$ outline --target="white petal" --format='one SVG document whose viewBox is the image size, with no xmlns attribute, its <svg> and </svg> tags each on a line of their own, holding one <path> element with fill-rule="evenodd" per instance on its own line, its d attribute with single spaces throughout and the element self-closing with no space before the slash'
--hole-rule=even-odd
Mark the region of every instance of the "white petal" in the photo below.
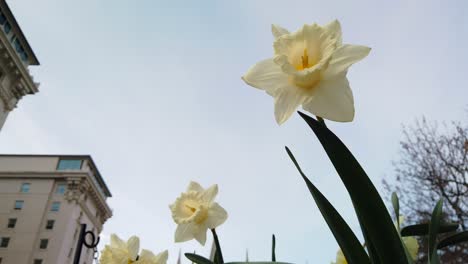
<svg viewBox="0 0 468 264">
<path fill-rule="evenodd" d="M 192 223 L 188 223 L 184 224 L 179 224 L 177 227 L 175 234 L 175 242 L 184 242 L 190 240 L 194 238 L 194 230 L 195 232 L 194 224 Z"/>
<path fill-rule="evenodd" d="M 211 203 L 214 199 L 216 196 L 218 192 L 218 188 L 217 184 L 215 184 L 213 185 L 207 189 L 203 191 L 203 193 L 201 199 L 206 202 Z"/>
<path fill-rule="evenodd" d="M 247 84 L 251 86 L 259 89 L 266 90 L 270 95 L 275 94 L 276 90 L 280 88 L 286 82 L 287 84 L 287 76 L 275 62 L 271 59 L 267 59 L 259 62 L 250 68 L 247 72 L 242 78 Z"/>
<path fill-rule="evenodd" d="M 218 203 L 213 203 L 209 209 L 208 214 L 207 221 L 206 219 L 206 224 L 208 228 L 212 229 L 217 227 L 225 222 L 228 216 L 228 215 L 225 209 L 221 207 Z"/>
<path fill-rule="evenodd" d="M 353 64 L 366 57 L 369 53 L 371 49 L 368 47 L 356 45 L 344 45 L 335 50 L 330 61 L 327 69 L 324 74 L 324 79 L 329 79 L 333 78 L 337 75 L 341 74 L 347 71 L 348 68 Z"/>
<path fill-rule="evenodd" d="M 194 234 L 195 239 L 202 245 L 205 245 L 206 241 L 206 236 L 207 228 L 200 228 L 198 232 Z"/>
<path fill-rule="evenodd" d="M 104 249 L 101 252 L 99 262 L 103 264 L 112 264 L 114 263 L 112 255 L 112 250 L 110 246 L 106 245 Z"/>
<path fill-rule="evenodd" d="M 289 31 L 287 29 L 283 28 L 282 27 L 278 25 L 272 24 L 272 33 L 275 39 L 277 39 L 283 35 L 288 34 L 289 34 Z"/>
<path fill-rule="evenodd" d="M 290 62 L 288 57 L 285 55 L 276 55 L 273 60 L 275 64 L 279 66 L 282 72 L 286 74 L 298 74 L 299 72 Z"/>
<path fill-rule="evenodd" d="M 309 100 L 303 104 L 303 108 L 317 116 L 327 119 L 340 122 L 349 122 L 353 120 L 354 116 L 354 104 L 352 92 L 349 86 L 349 83 L 344 73 L 337 78 L 320 82 L 317 87 L 314 88 L 314 93 L 310 100 Z"/>
<path fill-rule="evenodd" d="M 202 192 L 205 190 L 203 188 L 199 183 L 192 181 L 189 184 L 188 189 L 187 187 L 187 192 L 191 191 Z"/>
<path fill-rule="evenodd" d="M 116 249 L 111 251 L 111 255 L 110 259 L 112 260 L 111 264 L 128 264 L 129 257 L 128 252 L 129 251 L 125 250 Z"/>
<path fill-rule="evenodd" d="M 135 236 L 131 236 L 127 242 L 128 253 L 131 260 L 136 260 L 136 259 L 138 255 L 140 243 L 139 238 Z"/>
<path fill-rule="evenodd" d="M 168 259 L 168 251 L 166 250 L 162 252 L 157 255 L 156 255 L 155 259 L 157 264 L 166 264 L 166 263 Z"/>
<path fill-rule="evenodd" d="M 283 123 L 295 112 L 299 105 L 301 105 L 307 98 L 305 95 L 305 93 L 300 91 L 298 88 L 291 85 L 286 89 L 282 89 L 275 97 L 275 116 L 277 123 L 281 125 Z"/>
<path fill-rule="evenodd" d="M 331 36 L 337 40 L 338 47 L 342 45 L 342 32 L 340 22 L 337 20 L 335 20 L 331 22 L 323 27 L 324 33 Z"/>
<path fill-rule="evenodd" d="M 115 248 L 126 249 L 126 243 L 115 234 L 111 234 L 110 242 L 110 246 Z"/>
<path fill-rule="evenodd" d="M 153 261 L 153 260 L 155 257 L 155 256 L 151 251 L 144 249 L 142 249 L 141 254 L 140 252 L 139 258 L 137 262 L 137 263 L 139 262 L 143 263 Z"/>
</svg>

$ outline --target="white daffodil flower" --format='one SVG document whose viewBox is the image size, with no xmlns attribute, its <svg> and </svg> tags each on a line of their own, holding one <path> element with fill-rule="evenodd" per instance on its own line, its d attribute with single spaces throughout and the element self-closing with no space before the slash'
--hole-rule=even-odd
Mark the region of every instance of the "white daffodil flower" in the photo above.
<svg viewBox="0 0 468 264">
<path fill-rule="evenodd" d="M 175 242 L 184 242 L 195 238 L 200 244 L 204 245 L 206 241 L 206 235 L 207 229 L 213 229 L 224 223 L 227 218 L 227 213 L 219 204 L 214 201 L 218 191 L 217 185 L 214 185 L 205 190 L 197 182 L 190 182 L 186 192 L 181 194 L 170 207 L 174 221 L 178 224 L 175 234 Z"/>
<path fill-rule="evenodd" d="M 274 98 L 275 108 L 275 117 L 278 124 L 284 123 L 300 105 L 306 110 L 317 116 L 334 121 L 345 122 L 353 121 L 354 115 L 354 102 L 353 95 L 346 77 L 347 71 L 350 66 L 368 55 L 370 48 L 356 45 L 342 44 L 342 36 L 340 23 L 336 20 L 322 27 L 316 24 L 305 25 L 296 32 L 291 33 L 287 30 L 276 25 L 272 25 L 272 31 L 274 38 L 274 57 L 259 62 L 249 69 L 242 79 L 249 85 L 265 91 Z"/>
<path fill-rule="evenodd" d="M 139 238 L 135 236 L 130 237 L 126 242 L 122 240 L 116 235 L 112 233 L 110 244 L 105 246 L 101 253 L 100 262 L 102 264 L 166 264 L 168 256 L 167 250 L 155 256 L 151 251 L 143 249 L 140 255 L 138 254 L 139 250 Z"/>
</svg>

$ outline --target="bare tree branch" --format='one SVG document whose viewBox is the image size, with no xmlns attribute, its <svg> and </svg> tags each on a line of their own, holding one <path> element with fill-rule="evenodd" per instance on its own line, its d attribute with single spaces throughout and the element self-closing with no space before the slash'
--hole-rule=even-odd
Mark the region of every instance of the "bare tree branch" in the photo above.
<svg viewBox="0 0 468 264">
<path fill-rule="evenodd" d="M 444 211 L 445 221 L 457 222 L 462 230 L 467 230 L 468 220 L 468 124 L 459 122 L 453 122 L 448 125 L 437 123 L 430 123 L 423 118 L 415 122 L 414 126 L 403 127 L 403 139 L 400 143 L 401 148 L 400 159 L 393 163 L 395 174 L 393 180 L 389 181 L 384 179 L 383 183 L 386 194 L 389 198 L 391 192 L 396 191 L 400 198 L 401 210 L 411 224 L 425 222 L 430 219 L 433 207 L 440 198 L 444 198 Z M 441 263 L 468 263 L 468 244 L 464 243 L 441 251 Z M 420 240 L 421 249 L 417 263 L 427 263 L 427 245 L 424 240 Z"/>
</svg>

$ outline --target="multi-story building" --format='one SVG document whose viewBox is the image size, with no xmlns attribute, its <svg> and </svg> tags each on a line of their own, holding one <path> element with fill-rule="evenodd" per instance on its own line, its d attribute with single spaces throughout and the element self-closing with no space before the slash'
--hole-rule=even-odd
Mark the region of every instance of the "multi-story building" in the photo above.
<svg viewBox="0 0 468 264">
<path fill-rule="evenodd" d="M 95 164 L 90 156 L 76 155 L 0 155 L 0 264 L 73 264 L 78 253 L 80 256 L 79 264 L 93 264 L 94 250 L 83 246 L 81 252 L 77 252 L 82 225 L 86 223 L 86 230 L 92 232 L 97 236 L 101 231 L 106 220 L 111 217 L 112 212 L 106 201 L 111 194 Z"/>
<path fill-rule="evenodd" d="M 25 95 L 37 93 L 39 84 L 35 82 L 29 71 L 29 65 L 39 65 L 38 60 L 23 33 L 5 0 L 0 0 L 0 131 L 8 115 L 17 105 L 18 103 Z"/>
</svg>

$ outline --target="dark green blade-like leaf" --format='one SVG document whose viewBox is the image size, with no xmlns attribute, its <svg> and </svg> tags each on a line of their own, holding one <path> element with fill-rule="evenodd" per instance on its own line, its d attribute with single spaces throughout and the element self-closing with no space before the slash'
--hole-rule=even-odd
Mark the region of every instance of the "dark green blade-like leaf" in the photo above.
<svg viewBox="0 0 468 264">
<path fill-rule="evenodd" d="M 343 253 L 349 264 L 369 264 L 371 263 L 364 249 L 352 231 L 340 215 L 327 199 L 323 195 L 310 181 L 303 172 L 290 150 L 286 146 L 286 151 L 304 180 L 318 207 L 339 245 Z"/>
<path fill-rule="evenodd" d="M 429 224 L 427 223 L 422 223 L 424 224 L 419 224 L 407 226 L 401 229 L 401 235 L 402 237 L 415 236 L 427 236 L 429 233 Z M 457 223 L 448 223 L 446 224 L 440 224 L 439 229 L 439 234 L 442 233 L 453 232 L 457 230 L 459 226 Z"/>
<path fill-rule="evenodd" d="M 190 253 L 185 253 L 184 255 L 190 260 L 195 263 L 200 264 L 213 264 L 213 262 L 206 258 L 202 256 L 196 254 Z"/>
<path fill-rule="evenodd" d="M 437 246 L 436 248 L 437 237 L 439 230 L 442 214 L 443 199 L 439 200 L 434 209 L 432 214 L 431 221 L 429 226 L 428 251 L 428 255 L 430 259 L 430 263 L 433 264 L 438 263 Z"/>
<path fill-rule="evenodd" d="M 399 209 L 399 200 L 397 195 L 394 191 L 391 198 L 396 219 L 398 232 L 400 232 L 400 223 L 401 225 L 399 218 L 400 218 Z"/>
<path fill-rule="evenodd" d="M 440 264 L 440 260 L 437 254 L 437 251 L 434 251 L 434 252 L 430 259 L 430 264 Z"/>
<path fill-rule="evenodd" d="M 365 244 L 367 249 L 368 254 L 372 264 L 380 264 L 381 262 L 379 258 L 378 254 L 375 248 L 370 239 L 368 232 L 364 226 L 363 227 L 362 222 L 359 215 L 357 215 L 361 229 L 361 231 L 365 240 Z"/>
<path fill-rule="evenodd" d="M 223 264 L 223 260 L 220 257 L 220 255 L 217 248 L 215 249 L 214 260 L 214 264 Z"/>
<path fill-rule="evenodd" d="M 404 249 L 397 231 L 387 210 L 384 203 L 370 179 L 352 154 L 336 135 L 327 128 L 311 117 L 299 112 L 299 113 L 313 130 L 324 148 L 345 186 L 353 202 L 356 212 L 360 216 L 359 219 L 368 232 L 369 241 L 378 253 L 381 263 L 387 264 L 392 264 L 399 263 L 404 264 L 408 263 Z"/>
<path fill-rule="evenodd" d="M 215 229 L 213 228 L 211 231 L 213 235 L 213 239 L 215 244 L 215 264 L 223 264 L 224 262 L 221 248 L 218 236 Z"/>
<path fill-rule="evenodd" d="M 438 243 L 437 248 L 440 249 L 445 247 L 454 245 L 459 243 L 468 242 L 468 231 L 465 231 L 458 233 L 448 237 L 442 240 Z"/>
<path fill-rule="evenodd" d="M 272 236 L 272 261 L 275 262 L 276 262 L 276 255 L 275 251 L 276 247 L 276 239 L 274 233 Z"/>
</svg>

